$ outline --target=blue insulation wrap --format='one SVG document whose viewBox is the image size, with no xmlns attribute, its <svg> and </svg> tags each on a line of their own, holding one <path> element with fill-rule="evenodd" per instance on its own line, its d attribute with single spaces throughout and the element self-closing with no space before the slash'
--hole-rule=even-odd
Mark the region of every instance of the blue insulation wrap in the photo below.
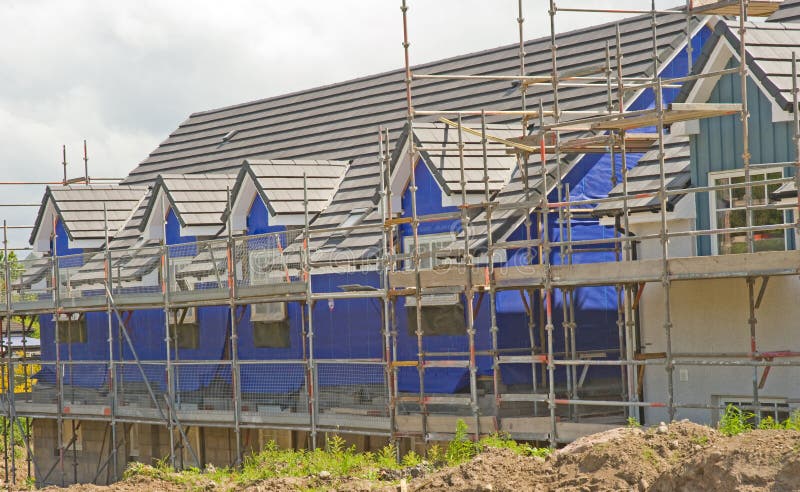
<svg viewBox="0 0 800 492">
<path fill-rule="evenodd" d="M 239 359 L 243 362 L 240 367 L 241 389 L 242 393 L 262 393 L 275 394 L 297 392 L 305 384 L 305 364 L 298 362 L 291 363 L 257 364 L 252 361 L 301 361 L 303 357 L 303 341 L 302 312 L 303 306 L 296 302 L 286 302 L 285 306 L 289 327 L 289 347 L 257 347 L 254 334 L 254 325 L 251 319 L 252 305 L 240 306 L 236 311 L 238 320 L 237 327 L 239 339 Z M 253 199 L 246 220 L 248 235 L 282 232 L 287 229 L 283 226 L 270 226 L 268 209 L 260 196 L 256 195 Z M 262 240 L 248 243 L 249 250 L 278 247 L 277 243 Z M 276 237 L 281 241 L 280 246 L 285 247 L 285 237 Z M 226 369 L 222 371 L 227 381 L 231 377 Z"/>
<path fill-rule="evenodd" d="M 256 196 L 251 205 L 247 218 L 247 234 L 252 235 L 281 232 L 286 230 L 285 226 L 274 226 L 269 224 L 269 213 L 266 206 L 260 196 Z"/>
<path fill-rule="evenodd" d="M 256 364 L 251 361 L 301 361 L 303 357 L 302 321 L 301 304 L 296 302 L 287 302 L 286 307 L 290 330 L 289 337 L 289 348 L 274 348 L 256 347 L 253 326 L 251 319 L 252 309 L 250 305 L 240 307 L 237 311 L 237 316 L 241 316 L 237 326 L 239 338 L 239 359 L 243 362 L 240 367 L 241 381 L 241 391 L 245 393 L 269 393 L 276 394 L 297 392 L 304 384 L 305 365 L 301 363 L 272 363 Z"/>
<path fill-rule="evenodd" d="M 82 248 L 71 248 L 69 244 L 69 238 L 67 233 L 61 220 L 57 219 L 55 227 L 56 241 L 56 251 L 58 256 L 64 256 L 80 254 L 84 252 Z M 50 250 L 52 253 L 52 240 L 51 238 Z"/>
<path fill-rule="evenodd" d="M 60 343 L 59 349 L 61 361 L 79 361 L 80 364 L 64 367 L 64 384 L 96 389 L 107 385 L 108 365 L 108 333 L 106 313 L 100 312 L 85 313 L 86 333 L 86 342 L 80 343 Z M 56 361 L 55 324 L 54 315 L 43 315 L 39 317 L 41 342 L 41 358 L 44 363 L 41 370 L 36 376 L 37 380 L 51 384 L 55 383 L 55 367 L 46 363 Z"/>
<path fill-rule="evenodd" d="M 198 239 L 194 236 L 188 236 L 181 235 L 181 225 L 173 209 L 170 208 L 167 214 L 165 226 L 166 243 L 169 245 L 182 245 L 188 243 L 194 243 Z M 194 247 L 180 246 L 182 247 L 169 248 L 169 254 L 174 257 L 181 256 L 193 256 L 197 254 L 196 245 Z"/>
<path fill-rule="evenodd" d="M 425 369 L 424 375 L 425 393 L 455 393 L 468 388 L 469 377 L 468 368 L 447 368 L 434 367 Z M 449 353 L 458 352 L 460 355 L 440 356 L 426 356 L 425 360 L 469 360 L 469 340 L 466 332 L 462 335 L 425 335 L 423 330 L 423 351 L 428 352 Z M 416 335 L 408 330 L 409 317 L 416 317 L 416 306 L 405 306 L 405 299 L 399 299 L 397 305 L 396 315 L 398 328 L 398 361 L 417 361 L 418 343 Z M 489 299 L 486 295 L 481 299 L 477 296 L 473 303 L 476 352 L 492 349 Z M 398 389 L 404 392 L 419 392 L 419 376 L 417 368 L 401 367 L 398 372 Z M 477 376 L 492 374 L 492 359 L 488 356 L 476 356 Z M 517 327 L 509 328 L 509 336 L 516 336 Z M 461 295 L 460 303 L 466 302 Z"/>
<path fill-rule="evenodd" d="M 452 206 L 442 206 L 443 193 L 439 184 L 433 176 L 424 161 L 420 159 L 414 171 L 417 189 L 416 198 L 417 216 L 449 212 L 457 212 L 459 208 Z M 461 232 L 461 224 L 459 220 L 427 222 L 419 224 L 418 231 L 419 235 L 449 233 L 457 234 Z M 410 187 L 406 187 L 402 197 L 402 217 L 412 217 L 412 200 Z M 400 224 L 400 234 L 404 237 L 409 237 L 413 235 L 411 224 Z"/>
</svg>

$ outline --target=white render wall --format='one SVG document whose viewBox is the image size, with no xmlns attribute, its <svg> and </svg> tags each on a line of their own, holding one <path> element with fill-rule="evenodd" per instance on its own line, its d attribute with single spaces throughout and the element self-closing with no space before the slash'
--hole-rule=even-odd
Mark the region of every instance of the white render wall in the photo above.
<svg viewBox="0 0 800 492">
<path fill-rule="evenodd" d="M 745 279 L 718 279 L 673 282 L 671 290 L 672 341 L 673 353 L 749 353 L 750 342 L 747 283 Z M 796 277 L 772 277 L 769 281 L 761 306 L 756 313 L 757 322 L 756 333 L 758 351 L 800 351 L 800 330 L 796 321 L 800 318 L 800 280 Z M 741 397 L 752 400 L 754 371 L 753 367 L 676 366 L 674 374 L 675 401 L 681 403 L 694 403 L 718 405 L 720 397 Z M 666 347 L 665 341 L 663 287 L 658 284 L 647 284 L 641 302 L 641 342 L 645 352 L 664 352 Z M 797 408 L 800 401 L 800 367 L 773 367 L 763 389 L 759 391 L 760 398 L 787 398 L 791 407 Z M 645 400 L 667 402 L 667 387 L 666 370 L 662 367 L 649 367 L 645 369 L 644 386 Z M 706 410 L 678 409 L 676 419 L 688 418 L 701 423 L 714 424 L 717 417 L 716 412 Z M 651 423 L 668 420 L 666 408 L 655 408 L 646 410 L 646 422 Z M 757 279 L 754 290 L 757 295 L 761 280 Z M 763 374 L 763 368 L 758 368 L 758 379 Z M 779 357 L 778 361 L 796 360 Z"/>
<path fill-rule="evenodd" d="M 749 300 L 746 279 L 740 278 L 673 282 L 671 287 L 672 349 L 675 354 L 734 353 L 744 355 L 750 352 Z M 800 351 L 800 278 L 783 276 L 770 278 L 762 303 L 756 314 L 757 323 L 756 332 L 758 351 Z M 676 366 L 673 377 L 676 403 L 718 405 L 721 398 L 732 397 L 752 400 L 754 376 L 760 379 L 764 369 L 759 367 L 756 375 L 752 367 L 711 366 Z M 647 283 L 640 302 L 640 345 L 642 353 L 657 353 L 666 351 L 664 320 L 664 289 L 659 283 Z M 787 399 L 791 408 L 800 408 L 800 367 L 773 367 L 759 396 L 763 399 Z M 645 370 L 643 387 L 645 400 L 653 402 L 667 402 L 667 372 L 663 366 L 648 366 Z M 680 201 L 674 212 L 668 214 L 669 231 L 694 229 L 694 200 L 687 197 Z M 660 214 L 636 214 L 631 219 L 631 230 L 638 235 L 658 233 L 660 229 Z M 718 411 L 698 409 L 677 409 L 676 418 L 714 425 L 718 417 Z M 686 236 L 670 239 L 669 257 L 695 256 L 695 238 Z M 657 239 L 643 241 L 638 248 L 638 259 L 661 258 L 661 244 Z M 645 410 L 645 422 L 650 424 L 668 420 L 667 408 L 650 408 Z M 762 280 L 755 281 L 754 292 L 757 297 Z M 778 361 L 798 360 L 779 357 Z"/>
</svg>

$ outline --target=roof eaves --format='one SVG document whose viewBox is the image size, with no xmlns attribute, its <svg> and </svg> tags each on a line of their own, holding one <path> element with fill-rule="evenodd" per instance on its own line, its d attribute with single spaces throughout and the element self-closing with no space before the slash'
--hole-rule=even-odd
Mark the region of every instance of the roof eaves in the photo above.
<svg viewBox="0 0 800 492">
<path fill-rule="evenodd" d="M 52 195 L 50 186 L 47 186 L 44 196 L 43 196 L 41 204 L 37 213 L 37 217 L 34 223 L 34 226 L 29 237 L 29 244 L 33 245 L 35 239 L 41 227 L 48 201 L 48 199 L 52 198 Z M 54 206 L 55 208 L 55 200 L 53 200 Z"/>
<path fill-rule="evenodd" d="M 171 207 L 179 221 L 180 224 L 183 228 L 188 226 L 181 216 L 180 211 L 177 206 L 162 175 L 159 175 L 153 188 L 151 200 L 150 200 L 139 225 L 139 230 L 143 231 L 149 221 L 158 200 L 156 200 L 159 190 L 163 190 Z"/>
</svg>

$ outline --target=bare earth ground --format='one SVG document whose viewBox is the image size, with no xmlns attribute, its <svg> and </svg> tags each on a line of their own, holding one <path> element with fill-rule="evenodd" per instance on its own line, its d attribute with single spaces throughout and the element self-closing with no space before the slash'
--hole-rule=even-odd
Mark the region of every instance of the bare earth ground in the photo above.
<svg viewBox="0 0 800 492">
<path fill-rule="evenodd" d="M 599 491 L 612 490 L 635 491 L 796 491 L 800 490 L 800 432 L 759 430 L 733 437 L 723 437 L 713 429 L 686 422 L 679 422 L 649 429 L 621 428 L 583 438 L 558 451 L 546 459 L 521 456 L 505 449 L 491 450 L 460 466 L 442 469 L 400 485 L 356 479 L 324 479 L 317 477 L 275 479 L 258 483 L 243 489 L 252 492 L 265 492 L 312 489 L 354 491 L 441 491 Z M 186 490 L 185 486 L 138 476 L 109 487 L 83 485 L 69 486 L 68 491 L 127 492 Z M 231 490 L 230 486 L 209 482 L 195 484 L 195 490 Z"/>
</svg>

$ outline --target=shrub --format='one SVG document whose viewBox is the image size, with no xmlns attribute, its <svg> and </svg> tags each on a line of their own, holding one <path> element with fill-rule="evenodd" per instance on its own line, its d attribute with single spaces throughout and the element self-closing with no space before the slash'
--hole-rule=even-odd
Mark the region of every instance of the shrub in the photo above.
<svg viewBox="0 0 800 492">
<path fill-rule="evenodd" d="M 456 430 L 454 438 L 448 445 L 446 453 L 446 460 L 451 465 L 457 465 L 466 461 L 474 457 L 478 452 L 478 446 L 468 437 L 468 426 L 462 419 L 458 419 L 456 426 Z"/>
<path fill-rule="evenodd" d="M 729 436 L 733 436 L 753 430 L 753 420 L 756 415 L 751 412 L 747 412 L 734 405 L 729 404 L 719 422 L 718 427 L 719 431 L 724 435 Z"/>
</svg>

